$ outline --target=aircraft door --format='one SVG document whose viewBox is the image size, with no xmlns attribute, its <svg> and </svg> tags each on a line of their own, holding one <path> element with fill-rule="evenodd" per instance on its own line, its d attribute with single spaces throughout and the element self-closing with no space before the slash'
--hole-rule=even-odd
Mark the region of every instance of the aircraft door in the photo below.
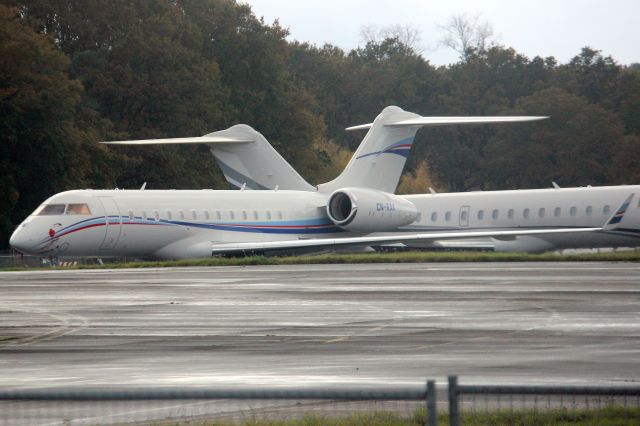
<svg viewBox="0 0 640 426">
<path fill-rule="evenodd" d="M 468 227 L 469 225 L 469 221 L 470 207 L 468 206 L 463 206 L 460 208 L 459 217 L 459 225 L 462 227 Z"/>
<path fill-rule="evenodd" d="M 99 248 L 102 250 L 110 250 L 114 249 L 119 239 L 121 230 L 121 216 L 117 205 L 115 201 L 112 197 L 98 197 L 99 200 L 104 208 L 106 226 L 105 224 L 105 237 Z"/>
</svg>

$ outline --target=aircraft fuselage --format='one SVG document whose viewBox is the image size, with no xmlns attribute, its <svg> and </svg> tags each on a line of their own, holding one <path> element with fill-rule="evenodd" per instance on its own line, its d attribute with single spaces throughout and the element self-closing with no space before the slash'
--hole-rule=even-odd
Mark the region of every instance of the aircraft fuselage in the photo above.
<svg viewBox="0 0 640 426">
<path fill-rule="evenodd" d="M 55 206 L 38 209 L 19 226 L 11 237 L 10 245 L 22 252 L 47 257 L 72 257 L 77 256 L 182 258 L 209 257 L 213 244 L 319 238 L 341 238 L 365 235 L 348 231 L 334 224 L 327 213 L 326 207 L 329 194 L 316 192 L 272 190 L 258 191 L 170 190 L 75 190 L 57 194 L 45 201 L 44 206 Z M 415 205 L 419 212 L 417 220 L 410 225 L 366 235 L 402 234 L 410 232 L 508 229 L 569 228 L 599 227 L 616 211 L 628 196 L 636 194 L 616 231 L 537 236 L 521 236 L 491 240 L 494 249 L 502 251 L 543 251 L 561 248 L 640 246 L 640 186 L 597 187 L 454 193 L 400 196 Z M 367 212 L 358 212 L 369 216 L 394 214 L 393 210 L 374 208 Z M 434 245 L 429 242 L 409 244 L 416 246 Z"/>
</svg>

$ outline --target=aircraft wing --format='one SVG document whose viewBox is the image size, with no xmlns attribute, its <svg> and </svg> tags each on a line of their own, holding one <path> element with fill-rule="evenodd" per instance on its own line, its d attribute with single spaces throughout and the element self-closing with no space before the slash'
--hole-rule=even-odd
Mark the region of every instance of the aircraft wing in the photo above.
<svg viewBox="0 0 640 426">
<path fill-rule="evenodd" d="M 568 233 L 577 233 L 603 231 L 602 226 L 592 228 L 580 228 L 530 229 L 481 231 L 458 231 L 436 232 L 409 234 L 398 234 L 386 236 L 374 236 L 307 239 L 263 242 L 217 243 L 212 244 L 212 254 L 228 254 L 257 251 L 273 251 L 295 249 L 316 248 L 320 249 L 336 247 L 408 242 L 413 241 L 420 241 L 425 242 L 441 240 L 449 240 L 484 237 L 495 237 L 537 235 L 546 235 Z"/>
<path fill-rule="evenodd" d="M 336 247 L 374 245 L 413 242 L 444 242 L 454 240 L 462 240 L 472 238 L 495 237 L 493 238 L 538 235 L 549 235 L 583 233 L 588 233 L 602 231 L 608 232 L 616 230 L 623 218 L 634 196 L 633 192 L 626 199 L 620 207 L 599 227 L 539 229 L 522 229 L 475 231 L 447 231 L 407 234 L 335 238 L 325 238 L 259 242 L 221 243 L 212 243 L 212 254 L 230 254 L 257 251 L 262 252 L 295 249 L 311 249 L 315 248 L 322 249 Z"/>
</svg>

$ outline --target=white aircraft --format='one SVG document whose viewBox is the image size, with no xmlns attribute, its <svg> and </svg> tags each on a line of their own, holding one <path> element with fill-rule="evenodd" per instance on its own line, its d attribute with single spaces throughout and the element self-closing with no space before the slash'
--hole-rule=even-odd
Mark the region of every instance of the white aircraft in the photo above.
<svg viewBox="0 0 640 426">
<path fill-rule="evenodd" d="M 193 258 L 224 254 L 307 251 L 375 246 L 442 247 L 480 247 L 493 250 L 538 252 L 563 248 L 639 246 L 640 240 L 640 186 L 622 186 L 523 190 L 407 195 L 394 194 L 417 130 L 423 126 L 534 121 L 547 117 L 422 117 L 395 107 L 386 107 L 373 123 L 352 127 L 347 130 L 368 129 L 367 134 L 342 174 L 332 181 L 314 187 L 306 182 L 272 147 L 261 134 L 243 124 L 200 137 L 106 142 L 113 145 L 126 145 L 203 143 L 208 145 L 229 182 L 241 190 L 137 190 L 73 190 L 54 195 L 37 208 L 13 233 L 9 242 L 19 252 L 46 257 L 116 257 Z"/>
</svg>

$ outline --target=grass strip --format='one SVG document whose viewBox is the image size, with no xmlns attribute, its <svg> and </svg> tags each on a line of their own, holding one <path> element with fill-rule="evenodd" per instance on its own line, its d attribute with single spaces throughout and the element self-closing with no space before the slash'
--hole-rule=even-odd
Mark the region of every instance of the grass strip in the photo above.
<svg viewBox="0 0 640 426">
<path fill-rule="evenodd" d="M 640 408 L 621 407 L 614 406 L 591 410 L 562 408 L 549 410 L 510 410 L 474 413 L 463 413 L 461 417 L 461 425 L 475 425 L 502 426 L 506 425 L 519 426 L 574 426 L 589 425 L 616 426 L 640 424 Z M 403 425 L 414 426 L 426 424 L 426 410 L 420 409 L 407 416 L 383 411 L 362 412 L 338 416 L 324 415 L 320 414 L 304 415 L 298 418 L 286 419 L 260 419 L 258 413 L 243 421 L 204 421 L 199 425 L 206 426 L 318 426 L 330 424 L 340 426 L 399 426 Z M 449 425 L 449 416 L 445 413 L 439 413 L 438 418 L 438 424 Z M 163 426 L 195 423 L 170 423 L 158 423 Z"/>
<path fill-rule="evenodd" d="M 640 262 L 640 251 L 626 251 L 599 253 L 585 253 L 567 254 L 545 253 L 539 254 L 488 252 L 442 252 L 408 251 L 391 253 L 339 253 L 297 256 L 274 256 L 218 257 L 177 260 L 120 262 L 106 263 L 102 265 L 95 263 L 63 267 L 55 267 L 47 269 L 102 269 L 135 268 L 182 267 L 197 266 L 235 266 L 268 265 L 323 264 L 399 263 L 462 262 L 562 262 L 567 261 L 578 262 L 599 261 Z M 10 270 L 43 269 L 24 266 L 18 266 L 1 269 Z"/>
</svg>

